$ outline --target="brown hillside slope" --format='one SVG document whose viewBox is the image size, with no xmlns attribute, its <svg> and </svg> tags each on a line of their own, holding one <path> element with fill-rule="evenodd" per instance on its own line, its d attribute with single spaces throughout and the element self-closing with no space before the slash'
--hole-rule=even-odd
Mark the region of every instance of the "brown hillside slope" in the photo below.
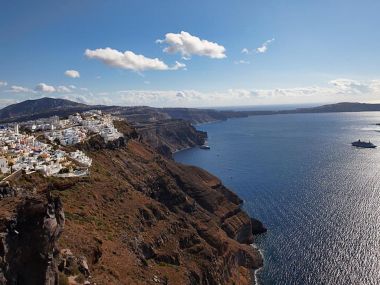
<svg viewBox="0 0 380 285">
<path fill-rule="evenodd" d="M 53 197 L 60 197 L 66 218 L 64 230 L 58 242 L 59 249 L 69 249 L 77 257 L 84 256 L 87 260 L 91 277 L 87 278 L 93 284 L 244 284 L 252 284 L 252 271 L 262 266 L 262 259 L 258 251 L 249 245 L 253 240 L 251 219 L 240 209 L 241 201 L 236 195 L 224 187 L 216 177 L 198 168 L 179 164 L 156 153 L 153 149 L 144 145 L 133 131 L 129 141 L 120 140 L 108 145 L 101 142 L 97 136 L 81 147 L 93 160 L 90 178 L 72 179 L 44 178 L 38 175 L 26 176 L 14 184 L 18 187 L 37 188 L 38 193 L 50 192 Z"/>
</svg>

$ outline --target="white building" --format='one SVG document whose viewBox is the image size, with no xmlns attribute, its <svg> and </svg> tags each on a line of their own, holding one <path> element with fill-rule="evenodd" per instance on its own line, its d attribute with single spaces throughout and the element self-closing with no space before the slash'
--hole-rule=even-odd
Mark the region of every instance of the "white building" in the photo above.
<svg viewBox="0 0 380 285">
<path fill-rule="evenodd" d="M 92 164 L 92 159 L 89 157 L 85 155 L 85 153 L 79 150 L 74 151 L 76 152 L 70 152 L 69 157 L 81 164 L 85 166 L 90 167 Z"/>
<path fill-rule="evenodd" d="M 10 171 L 10 167 L 9 167 L 7 159 L 3 157 L 1 157 L 0 160 L 0 172 L 3 174 L 9 173 Z"/>
<path fill-rule="evenodd" d="M 117 129 L 112 125 L 109 125 L 101 129 L 100 135 L 101 134 L 102 138 L 103 137 L 106 142 L 115 140 L 123 136 L 122 135 L 119 131 L 118 133 Z"/>
</svg>

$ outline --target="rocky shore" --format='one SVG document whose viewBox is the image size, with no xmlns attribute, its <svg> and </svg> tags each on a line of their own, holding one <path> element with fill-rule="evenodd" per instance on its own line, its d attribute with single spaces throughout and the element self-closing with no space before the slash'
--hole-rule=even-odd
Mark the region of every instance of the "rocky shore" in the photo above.
<svg viewBox="0 0 380 285">
<path fill-rule="evenodd" d="M 38 174 L 24 175 L 15 181 L 10 182 L 12 187 L 23 190 L 25 194 L 4 197 L 0 202 L 1 213 L 0 284 L 201 284 L 253 284 L 252 272 L 261 267 L 263 261 L 259 251 L 250 245 L 254 240 L 254 234 L 264 232 L 263 224 L 250 218 L 241 208 L 242 201 L 215 177 L 202 169 L 177 163 L 160 151 L 159 144 L 154 144 L 141 132 L 120 121 L 118 128 L 126 137 L 112 144 L 106 144 L 96 137 L 80 146 L 93 160 L 90 177 L 74 179 L 64 178 L 45 178 Z M 173 127 L 165 130 L 166 126 L 158 133 L 170 130 L 185 141 L 198 135 L 192 128 L 191 135 Z M 165 140 L 163 144 L 171 151 L 172 147 Z M 34 264 L 30 267 L 25 266 L 25 262 Z M 34 277 L 25 281 L 26 275 Z"/>
</svg>

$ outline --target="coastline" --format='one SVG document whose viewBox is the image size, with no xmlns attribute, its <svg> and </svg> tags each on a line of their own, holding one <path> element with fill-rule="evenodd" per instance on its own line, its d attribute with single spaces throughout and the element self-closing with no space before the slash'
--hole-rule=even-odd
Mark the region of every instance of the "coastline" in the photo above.
<svg viewBox="0 0 380 285">
<path fill-rule="evenodd" d="M 253 271 L 253 285 L 258 285 L 260 284 L 258 274 L 264 267 L 265 257 L 262 250 L 255 244 L 257 243 L 252 243 L 251 246 L 256 249 L 259 253 L 263 261 L 263 265 L 259 268 Z"/>
<path fill-rule="evenodd" d="M 255 242 L 254 242 L 250 244 L 251 247 L 258 251 L 263 261 L 263 265 L 257 269 L 253 270 L 252 273 L 252 285 L 259 285 L 260 283 L 259 279 L 258 274 L 262 269 L 263 271 L 264 265 L 265 257 L 262 250 L 259 248 Z M 191 146 L 176 150 L 172 152 L 172 156 L 174 161 L 178 163 L 182 163 L 176 160 L 174 155 L 186 150 L 189 150 L 195 148 L 199 148 L 199 144 L 195 146 Z M 199 126 L 221 122 L 227 121 L 225 120 L 216 120 L 214 121 L 206 122 L 192 125 L 197 129 L 195 130 L 200 131 L 195 127 Z M 236 119 L 234 118 L 229 118 L 226 120 L 232 119 Z M 244 205 L 244 201 L 243 200 L 242 206 Z M 200 166 L 194 165 L 198 167 Z M 250 218 L 252 218 L 251 215 Z"/>
<path fill-rule="evenodd" d="M 228 118 L 224 120 L 213 120 L 205 122 L 198 123 L 192 124 L 194 127 L 198 126 L 211 124 L 221 122 L 223 122 L 232 118 Z"/>
<path fill-rule="evenodd" d="M 191 149 L 196 147 L 200 147 L 198 146 L 191 146 L 187 147 L 173 151 L 172 154 L 173 155 L 185 150 Z"/>
</svg>

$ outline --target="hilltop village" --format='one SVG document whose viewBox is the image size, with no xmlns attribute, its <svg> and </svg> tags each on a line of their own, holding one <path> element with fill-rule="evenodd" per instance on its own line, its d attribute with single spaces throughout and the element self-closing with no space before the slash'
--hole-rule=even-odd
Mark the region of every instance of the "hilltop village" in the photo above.
<svg viewBox="0 0 380 285">
<path fill-rule="evenodd" d="M 3 178 L 13 173 L 20 171 L 24 171 L 30 173 L 37 171 L 46 176 L 69 177 L 85 176 L 89 175 L 89 169 L 93 160 L 80 150 L 67 150 L 69 146 L 74 146 L 94 136 L 99 135 L 107 142 L 115 140 L 123 136 L 114 126 L 113 121 L 118 119 L 108 114 L 104 114 L 99 110 L 92 110 L 81 113 L 77 113 L 61 120 L 58 116 L 0 126 L 0 177 Z"/>
</svg>

